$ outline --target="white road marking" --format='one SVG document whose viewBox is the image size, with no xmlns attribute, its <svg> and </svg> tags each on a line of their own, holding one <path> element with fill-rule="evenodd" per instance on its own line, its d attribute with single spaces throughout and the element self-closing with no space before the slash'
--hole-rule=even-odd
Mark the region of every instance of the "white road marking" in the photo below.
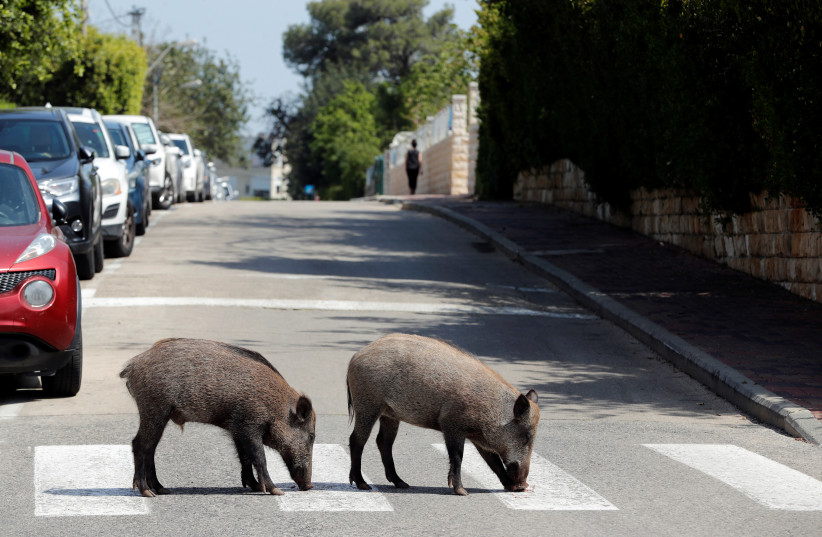
<svg viewBox="0 0 822 537">
<path fill-rule="evenodd" d="M 11 404 L 0 406 L 0 419 L 10 419 L 16 417 L 19 413 L 23 407 L 23 403 L 15 403 Z"/>
<path fill-rule="evenodd" d="M 383 495 L 374 488 L 370 491 L 359 490 L 353 485 L 349 485 L 350 458 L 348 452 L 339 444 L 315 444 L 313 449 L 312 478 L 314 489 L 307 491 L 298 491 L 278 453 L 266 448 L 268 464 L 272 479 L 285 494 L 277 497 L 281 509 L 285 511 L 393 511 L 392 507 Z"/>
<path fill-rule="evenodd" d="M 461 468 L 488 490 L 500 491 L 493 494 L 508 508 L 520 510 L 543 510 L 566 511 L 595 510 L 619 510 L 614 505 L 568 473 L 536 453 L 532 453 L 531 463 L 528 478 L 530 488 L 523 492 L 503 492 L 500 481 L 479 454 L 473 444 L 466 442 Z M 447 451 L 444 444 L 432 444 L 436 449 L 447 456 Z"/>
<path fill-rule="evenodd" d="M 81 296 L 84 303 L 83 305 L 85 306 L 85 301 L 95 296 L 97 289 L 95 288 L 87 288 L 81 290 Z"/>
<path fill-rule="evenodd" d="M 374 302 L 361 301 L 325 300 L 251 299 L 192 297 L 98 297 L 94 296 L 83 300 L 83 309 L 92 308 L 172 307 L 178 306 L 244 307 L 262 309 L 294 310 L 345 311 L 359 312 L 367 311 L 413 313 L 498 315 L 547 317 L 565 319 L 597 319 L 595 315 L 571 312 L 564 308 L 559 308 L 540 310 L 512 307 L 477 306 L 462 304 Z"/>
<path fill-rule="evenodd" d="M 822 511 L 822 482 L 770 459 L 734 445 L 686 444 L 643 444 L 648 448 L 702 472 L 736 489 L 755 501 L 769 508 L 796 511 Z"/>
<path fill-rule="evenodd" d="M 66 445 L 62 446 L 35 446 L 34 474 L 35 492 L 35 516 L 85 516 L 140 515 L 149 513 L 144 498 L 136 494 L 130 486 L 134 471 L 131 447 L 127 445 Z"/>
</svg>

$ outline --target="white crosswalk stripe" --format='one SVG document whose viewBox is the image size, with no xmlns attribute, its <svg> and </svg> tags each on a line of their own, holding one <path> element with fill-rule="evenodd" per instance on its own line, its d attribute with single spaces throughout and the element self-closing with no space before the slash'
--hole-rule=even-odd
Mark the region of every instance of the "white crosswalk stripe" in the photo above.
<svg viewBox="0 0 822 537">
<path fill-rule="evenodd" d="M 349 484 L 348 476 L 350 467 L 350 458 L 348 453 L 342 446 L 335 444 L 315 444 L 313 449 L 312 478 L 314 489 L 304 492 L 297 490 L 280 456 L 272 450 L 266 448 L 269 472 L 275 483 L 286 494 L 277 497 L 281 509 L 285 511 L 393 511 L 392 506 L 383 495 L 374 488 L 369 491 L 360 490 Z"/>
<path fill-rule="evenodd" d="M 36 446 L 34 452 L 35 516 L 104 516 L 149 514 L 149 503 L 123 484 L 129 484 L 134 473 L 130 445 L 66 445 L 62 446 Z M 771 509 L 799 511 L 822 511 L 822 482 L 770 459 L 734 445 L 678 444 L 642 444 L 647 448 L 704 473 L 739 491 L 759 504 Z M 276 497 L 282 511 L 363 512 L 393 511 L 395 506 L 375 487 L 370 491 L 360 491 L 348 483 L 350 459 L 346 448 L 338 444 L 315 444 L 312 479 L 315 489 L 306 492 L 298 491 L 278 453 L 266 449 L 271 477 L 286 494 Z M 469 442 L 464 451 L 463 471 L 509 509 L 568 511 L 591 510 L 618 510 L 616 506 L 574 477 L 538 454 L 533 452 L 528 480 L 531 486 L 528 491 L 517 493 L 503 492 L 499 481 Z M 432 444 L 444 456 L 446 452 L 444 444 Z"/>
<path fill-rule="evenodd" d="M 572 476 L 536 453 L 532 453 L 531 463 L 528 479 L 530 487 L 527 491 L 515 493 L 502 491 L 502 485 L 497 477 L 481 457 L 472 444 L 466 443 L 463 456 L 462 469 L 485 488 L 496 491 L 495 496 L 508 508 L 520 510 L 557 510 L 568 511 L 591 510 L 617 510 L 617 507 Z M 434 444 L 435 448 L 443 454 L 448 454 L 444 444 Z"/>
<path fill-rule="evenodd" d="M 125 445 L 65 445 L 61 446 L 36 446 L 34 459 L 35 501 L 35 516 L 101 516 L 146 514 L 148 509 L 144 498 L 136 495 L 132 490 L 121 485 L 131 483 L 134 473 L 131 446 Z"/>
<path fill-rule="evenodd" d="M 715 478 L 736 489 L 755 501 L 769 508 L 796 511 L 822 511 L 822 482 L 779 463 L 735 445 L 685 444 L 644 444 L 649 448 Z"/>
</svg>

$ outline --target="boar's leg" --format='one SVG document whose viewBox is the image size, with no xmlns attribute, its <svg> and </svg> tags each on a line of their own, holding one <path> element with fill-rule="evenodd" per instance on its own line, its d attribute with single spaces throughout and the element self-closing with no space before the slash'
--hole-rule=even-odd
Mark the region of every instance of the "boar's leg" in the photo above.
<svg viewBox="0 0 822 537">
<path fill-rule="evenodd" d="M 268 473 L 262 438 L 246 432 L 241 429 L 233 432 L 233 436 L 240 460 L 243 486 L 249 486 L 252 490 L 263 493 L 267 492 L 273 495 L 282 495 L 283 493 L 273 482 Z M 252 467 L 256 469 L 258 481 L 253 478 Z"/>
<path fill-rule="evenodd" d="M 383 415 L 380 419 L 380 428 L 376 440 L 385 469 L 385 473 L 387 480 L 391 482 L 398 488 L 405 489 L 410 486 L 397 475 L 392 452 L 392 447 L 397 435 L 399 425 L 399 421 Z"/>
<path fill-rule="evenodd" d="M 444 436 L 445 443 L 449 458 L 450 464 L 448 479 L 448 483 L 457 495 L 465 496 L 469 494 L 463 486 L 461 479 L 461 466 L 463 455 L 465 438 L 459 435 L 449 433 L 445 433 Z"/>
<path fill-rule="evenodd" d="M 357 411 L 354 429 L 349 440 L 349 444 L 351 460 L 351 467 L 349 475 L 349 482 L 355 483 L 358 489 L 367 490 L 371 490 L 371 488 L 366 482 L 362 474 L 361 467 L 361 462 L 363 450 L 373 427 L 378 418 L 379 414 L 366 414 Z"/>
<path fill-rule="evenodd" d="M 494 472 L 500 480 L 505 490 L 510 492 L 514 491 L 514 482 L 508 474 L 501 458 L 495 453 L 484 449 L 475 443 L 475 446 L 478 452 L 485 461 Z"/>
<path fill-rule="evenodd" d="M 243 487 L 247 487 L 254 491 L 261 492 L 262 488 L 254 476 L 253 471 L 252 460 L 245 448 L 245 441 L 236 435 L 233 437 L 235 445 L 241 465 L 241 479 Z"/>
<path fill-rule="evenodd" d="M 154 458 L 156 449 L 164 431 L 165 426 L 169 418 L 168 414 L 161 418 L 148 414 L 141 414 L 138 431 L 132 442 L 132 449 L 134 457 L 135 469 L 133 487 L 139 490 L 142 496 L 149 497 L 154 497 L 155 495 L 152 489 L 156 490 L 158 494 L 169 494 L 169 491 L 160 484 L 157 478 Z"/>
</svg>

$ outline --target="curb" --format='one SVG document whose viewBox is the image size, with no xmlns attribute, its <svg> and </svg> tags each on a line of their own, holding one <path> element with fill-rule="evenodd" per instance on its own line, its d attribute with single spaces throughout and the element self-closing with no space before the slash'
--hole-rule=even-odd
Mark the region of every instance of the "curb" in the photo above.
<svg viewBox="0 0 822 537">
<path fill-rule="evenodd" d="M 711 390 L 756 418 L 816 445 L 822 444 L 822 424 L 807 410 L 769 391 L 713 357 L 648 319 L 638 314 L 571 274 L 542 259 L 530 254 L 518 245 L 481 223 L 441 206 L 408 201 L 402 201 L 402 209 L 428 213 L 445 219 L 485 239 L 507 256 L 549 280 L 595 314 L 614 323 L 683 371 L 703 384 Z"/>
</svg>

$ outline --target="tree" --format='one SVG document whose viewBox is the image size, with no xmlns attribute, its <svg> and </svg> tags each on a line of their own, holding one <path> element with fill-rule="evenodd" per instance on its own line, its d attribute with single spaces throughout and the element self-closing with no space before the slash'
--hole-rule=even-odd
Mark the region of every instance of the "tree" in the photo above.
<svg viewBox="0 0 822 537">
<path fill-rule="evenodd" d="M 336 199 L 346 199 L 363 195 L 365 171 L 380 150 L 373 113 L 377 101 L 361 82 L 344 82 L 343 90 L 328 105 L 321 107 L 312 123 L 314 138 L 310 145 L 316 159 L 323 162 L 323 174 L 330 184 L 338 178 L 340 184 L 330 188 L 324 196 Z"/>
<path fill-rule="evenodd" d="M 156 68 L 160 70 L 157 82 L 159 117 L 158 128 L 165 132 L 189 134 L 194 144 L 209 155 L 233 164 L 244 154 L 239 128 L 248 120 L 247 106 L 252 98 L 240 78 L 238 65 L 232 57 L 220 58 L 206 48 L 196 46 L 188 49 L 172 48 Z M 150 72 L 145 81 L 142 106 L 143 114 L 152 115 L 153 107 L 154 75 Z M 155 57 L 168 47 L 168 42 L 151 47 L 150 56 Z"/>
<path fill-rule="evenodd" d="M 0 94 L 0 100 L 16 103 L 29 100 L 28 89 L 33 86 L 39 88 L 41 83 L 51 78 L 53 72 L 67 59 L 73 58 L 79 51 L 81 13 L 79 4 L 74 0 L 4 0 L 0 5 Z"/>
<path fill-rule="evenodd" d="M 80 49 L 76 57 L 63 62 L 51 78 L 42 85 L 39 97 L 29 104 L 41 104 L 48 102 L 57 105 L 80 105 L 98 110 L 102 114 L 140 114 L 140 104 L 147 64 L 145 51 L 127 37 L 99 33 L 95 27 L 89 27 L 86 36 L 80 40 Z"/>
<path fill-rule="evenodd" d="M 298 112 L 283 122 L 282 114 L 274 114 L 278 131 L 287 122 L 287 156 L 292 168 L 291 184 L 297 187 L 307 184 L 322 185 L 339 180 L 324 163 L 325 154 L 314 149 L 323 142 L 316 142 L 315 121 L 319 112 L 341 94 L 351 92 L 350 81 L 361 85 L 376 99 L 371 121 L 359 123 L 360 128 L 374 129 L 358 133 L 365 140 L 377 139 L 376 149 L 366 160 L 354 155 L 347 162 L 362 160 L 368 163 L 359 171 L 362 175 L 381 147 L 388 143 L 396 132 L 413 128 L 416 119 L 445 104 L 451 95 L 438 95 L 427 83 L 432 79 L 465 80 L 456 64 L 463 65 L 464 39 L 452 22 L 453 9 L 444 9 L 425 21 L 422 11 L 428 0 L 326 0 L 308 3 L 309 24 L 291 25 L 283 36 L 285 62 L 305 77 L 305 94 L 300 97 Z M 453 63 L 451 67 L 437 67 L 444 58 Z M 360 145 L 343 146 L 353 151 L 361 149 Z M 273 105 L 272 110 L 282 112 L 282 107 Z M 340 192 L 350 192 L 345 186 Z"/>
</svg>

